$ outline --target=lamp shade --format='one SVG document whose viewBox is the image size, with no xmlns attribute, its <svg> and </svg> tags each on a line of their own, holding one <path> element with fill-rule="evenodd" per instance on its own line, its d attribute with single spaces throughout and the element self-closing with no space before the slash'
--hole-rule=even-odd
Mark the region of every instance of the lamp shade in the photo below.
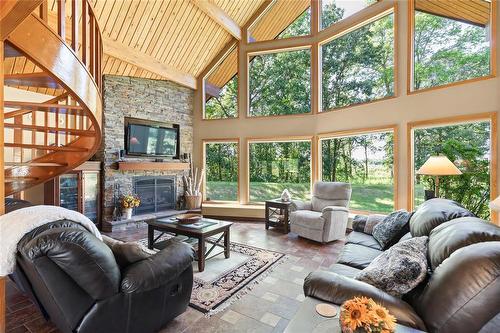
<svg viewBox="0 0 500 333">
<path fill-rule="evenodd" d="M 416 174 L 427 175 L 437 176 L 454 175 L 459 175 L 463 173 L 445 156 L 431 156 L 419 169 Z"/>
<path fill-rule="evenodd" d="M 498 197 L 494 200 L 489 203 L 489 207 L 494 211 L 500 211 L 500 196 Z"/>
</svg>

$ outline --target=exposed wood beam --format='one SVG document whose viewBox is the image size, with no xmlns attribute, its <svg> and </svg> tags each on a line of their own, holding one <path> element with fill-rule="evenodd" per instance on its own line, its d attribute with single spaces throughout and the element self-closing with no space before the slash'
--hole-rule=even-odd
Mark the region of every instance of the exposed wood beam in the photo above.
<svg viewBox="0 0 500 333">
<path fill-rule="evenodd" d="M 145 54 L 130 47 L 124 45 L 119 42 L 107 38 L 103 38 L 103 43 L 104 53 L 108 55 L 133 65 L 149 71 L 164 77 L 167 79 L 175 82 L 192 89 L 196 89 L 196 78 L 190 74 L 179 70 L 167 64 L 163 63 L 151 56 Z"/>
<path fill-rule="evenodd" d="M 220 96 L 221 88 L 218 87 L 207 82 L 205 82 L 205 90 L 206 96 L 205 100 L 207 100 L 211 98 L 212 97 L 218 97 Z"/>
<path fill-rule="evenodd" d="M 208 16 L 217 23 L 229 33 L 237 39 L 240 40 L 242 39 L 242 32 L 240 26 L 223 10 L 215 4 L 210 0 L 191 0 L 191 2 L 201 10 Z"/>
<path fill-rule="evenodd" d="M 29 15 L 35 10 L 35 8 L 41 4 L 43 0 L 24 1 L 22 0 L 11 0 L 5 1 L 1 0 L 0 3 L 0 38 L 2 41 L 5 40 L 10 33 Z"/>
</svg>

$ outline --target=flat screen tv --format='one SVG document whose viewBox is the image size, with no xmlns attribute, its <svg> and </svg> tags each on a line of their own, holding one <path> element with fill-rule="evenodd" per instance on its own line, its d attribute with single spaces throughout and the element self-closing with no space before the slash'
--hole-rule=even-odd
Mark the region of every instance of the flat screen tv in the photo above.
<svg viewBox="0 0 500 333">
<path fill-rule="evenodd" d="M 158 157 L 170 157 L 175 159 L 179 159 L 179 125 L 149 121 L 131 118 L 125 118 L 125 147 L 127 155 L 135 156 Z"/>
</svg>

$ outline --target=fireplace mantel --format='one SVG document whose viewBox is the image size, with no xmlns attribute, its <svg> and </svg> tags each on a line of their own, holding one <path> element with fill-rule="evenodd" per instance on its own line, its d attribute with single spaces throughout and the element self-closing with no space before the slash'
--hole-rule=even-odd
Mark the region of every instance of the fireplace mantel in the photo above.
<svg viewBox="0 0 500 333">
<path fill-rule="evenodd" d="M 123 161 L 118 163 L 118 170 L 125 171 L 150 171 L 181 170 L 189 170 L 189 163 L 179 162 L 164 162 L 142 161 Z"/>
</svg>

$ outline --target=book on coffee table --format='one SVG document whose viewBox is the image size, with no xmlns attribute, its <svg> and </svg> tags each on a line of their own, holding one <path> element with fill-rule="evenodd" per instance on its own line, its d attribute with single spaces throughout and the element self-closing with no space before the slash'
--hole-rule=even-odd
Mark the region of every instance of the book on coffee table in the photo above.
<svg viewBox="0 0 500 333">
<path fill-rule="evenodd" d="M 177 219 L 173 218 L 168 218 L 170 219 L 165 219 L 157 220 L 157 222 L 172 224 L 173 224 L 189 228 L 200 229 L 213 225 L 217 224 L 219 222 L 214 220 L 208 219 L 202 219 L 194 223 L 190 224 L 183 224 L 179 223 Z"/>
</svg>

